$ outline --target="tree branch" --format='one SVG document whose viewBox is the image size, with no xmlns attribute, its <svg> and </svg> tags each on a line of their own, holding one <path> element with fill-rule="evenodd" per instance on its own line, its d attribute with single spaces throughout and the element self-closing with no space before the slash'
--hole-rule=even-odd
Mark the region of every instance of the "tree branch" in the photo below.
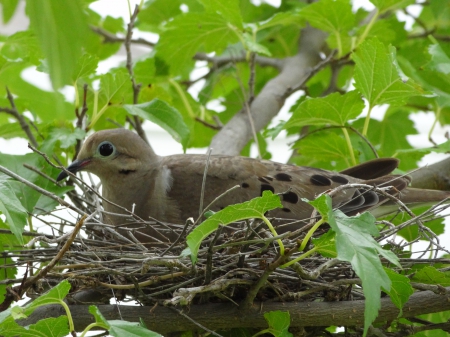
<svg viewBox="0 0 450 337">
<path fill-rule="evenodd" d="M 298 88 L 306 82 L 312 74 L 311 70 L 321 62 L 320 53 L 325 43 L 325 33 L 310 27 L 308 27 L 302 30 L 299 46 L 299 53 L 293 57 L 289 57 L 283 60 L 283 67 L 280 73 L 266 84 L 253 101 L 250 107 L 250 113 L 253 118 L 255 130 L 257 132 L 267 125 L 274 116 L 278 114 L 288 95 L 292 92 L 292 88 Z M 253 136 L 248 114 L 243 110 L 238 113 L 223 127 L 213 139 L 211 145 L 215 154 L 238 155 L 242 149 Z"/>
<path fill-rule="evenodd" d="M 291 327 L 326 326 L 363 326 L 365 301 L 360 300 L 356 301 L 324 302 L 297 303 L 293 302 L 285 303 L 276 302 L 266 303 L 255 303 L 251 309 L 244 311 L 230 303 L 211 303 L 203 305 L 192 305 L 182 311 L 198 323 L 213 330 L 239 328 L 267 328 L 267 323 L 264 318 L 264 313 L 276 310 L 289 311 L 291 319 Z M 159 306 L 150 311 L 151 306 L 120 306 L 120 311 L 124 320 L 134 322 L 138 322 L 141 316 L 149 329 L 164 334 L 177 331 L 188 331 L 199 327 L 191 321 L 173 312 L 170 308 Z M 450 287 L 446 287 L 447 295 L 437 295 L 430 291 L 418 292 L 412 295 L 403 308 L 403 313 L 402 317 L 406 318 L 418 315 L 442 311 L 450 309 L 449 293 Z M 22 326 L 33 324 L 46 317 L 57 317 L 65 313 L 62 307 L 57 305 L 38 308 L 28 319 L 17 322 Z M 80 331 L 94 320 L 93 316 L 88 313 L 88 305 L 69 305 L 76 329 Z M 375 322 L 383 322 L 397 319 L 400 310 L 386 297 L 381 299 L 381 308 Z M 116 305 L 99 305 L 98 307 L 102 314 L 109 319 L 120 319 Z"/>
</svg>

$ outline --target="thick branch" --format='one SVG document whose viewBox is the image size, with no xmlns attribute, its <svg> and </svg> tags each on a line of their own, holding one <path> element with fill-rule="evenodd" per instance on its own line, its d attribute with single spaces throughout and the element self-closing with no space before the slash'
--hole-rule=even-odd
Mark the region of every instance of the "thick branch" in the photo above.
<svg viewBox="0 0 450 337">
<path fill-rule="evenodd" d="M 184 313 L 197 322 L 213 330 L 237 328 L 264 328 L 268 326 L 263 313 L 276 310 L 289 311 L 291 319 L 291 327 L 326 326 L 362 326 L 364 322 L 364 300 L 357 301 L 323 302 L 256 303 L 250 310 L 244 311 L 239 309 L 236 305 L 228 303 L 211 303 L 203 305 L 192 305 L 184 310 Z M 149 329 L 165 334 L 176 331 L 186 331 L 198 328 L 195 324 L 166 307 L 160 306 L 153 308 L 149 306 L 120 306 L 120 311 L 123 319 L 127 321 L 138 322 L 141 316 Z M 417 315 L 443 311 L 450 309 L 449 293 L 450 287 L 446 287 L 447 295 L 437 295 L 430 291 L 418 292 L 412 295 L 403 308 L 403 318 L 412 317 Z M 57 317 L 65 313 L 61 306 L 53 305 L 39 308 L 27 319 L 19 322 L 22 326 L 32 324 L 46 317 Z M 89 324 L 93 322 L 93 317 L 89 314 L 87 305 L 71 305 L 70 307 L 76 330 L 80 331 Z M 381 299 L 381 309 L 375 322 L 395 320 L 400 310 L 386 297 Z M 99 305 L 98 307 L 107 320 L 120 319 L 117 307 L 113 305 Z"/>
<path fill-rule="evenodd" d="M 409 174 L 412 178 L 412 187 L 419 188 L 433 189 L 442 190 L 450 190 L 450 157 L 441 161 L 431 165 L 422 168 Z"/>
<path fill-rule="evenodd" d="M 278 76 L 267 82 L 267 83 L 253 101 L 250 108 L 250 113 L 254 122 L 255 131 L 258 132 L 269 123 L 272 118 L 278 114 L 292 88 L 297 88 L 308 79 L 314 66 L 320 63 L 320 53 L 325 42 L 325 33 L 310 27 L 308 27 L 302 30 L 299 46 L 299 53 L 295 56 L 284 59 L 284 64 L 282 69 Z M 214 154 L 238 155 L 242 149 L 253 136 L 248 114 L 244 109 L 232 118 L 213 139 L 211 145 Z"/>
</svg>

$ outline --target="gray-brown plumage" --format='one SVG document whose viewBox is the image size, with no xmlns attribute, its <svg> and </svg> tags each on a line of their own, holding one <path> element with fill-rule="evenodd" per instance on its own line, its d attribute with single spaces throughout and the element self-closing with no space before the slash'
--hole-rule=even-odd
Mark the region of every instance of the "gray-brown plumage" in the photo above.
<svg viewBox="0 0 450 337">
<path fill-rule="evenodd" d="M 207 159 L 207 155 L 190 155 L 186 154 L 163 157 L 159 156 L 136 134 L 124 129 L 98 131 L 90 136 L 83 145 L 77 158 L 67 169 L 73 173 L 83 170 L 90 172 L 98 176 L 102 183 L 103 197 L 129 210 L 134 209 L 135 214 L 144 219 L 151 217 L 163 221 L 183 224 L 188 217 L 198 218 L 203 176 Z M 428 204 L 442 200 L 450 195 L 450 192 L 407 188 L 408 179 L 389 175 L 398 165 L 398 160 L 390 158 L 378 159 L 351 168 L 339 173 L 308 167 L 302 167 L 242 157 L 212 155 L 209 161 L 203 205 L 207 205 L 219 195 L 236 185 L 241 186 L 220 199 L 211 209 L 217 211 L 228 205 L 242 202 L 261 195 L 263 190 L 270 190 L 275 193 L 282 193 L 281 197 L 283 208 L 269 212 L 271 216 L 292 219 L 308 219 L 312 212 L 312 207 L 300 200 L 302 198 L 313 199 L 321 193 L 347 183 L 360 183 L 376 186 L 395 186 L 389 193 L 397 194 L 402 201 L 409 205 Z M 369 209 L 378 216 L 395 211 L 398 207 L 372 191 L 366 191 L 353 188 L 341 192 L 333 197 L 333 207 L 339 207 L 344 213 L 353 214 Z M 106 211 L 114 213 L 125 213 L 124 211 L 104 201 L 103 206 Z M 124 223 L 124 218 L 106 215 L 107 222 L 117 225 Z M 67 177 L 67 173 L 61 172 L 57 179 L 61 180 Z"/>
</svg>

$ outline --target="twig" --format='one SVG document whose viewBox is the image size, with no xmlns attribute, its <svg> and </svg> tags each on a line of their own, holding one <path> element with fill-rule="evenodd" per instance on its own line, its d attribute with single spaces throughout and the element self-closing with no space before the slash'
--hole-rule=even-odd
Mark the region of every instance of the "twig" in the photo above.
<svg viewBox="0 0 450 337">
<path fill-rule="evenodd" d="M 215 203 L 227 194 L 238 188 L 240 188 L 240 185 L 235 185 L 217 197 L 206 207 L 204 209 L 200 215 L 194 223 L 194 226 L 192 227 L 195 227 L 197 223 L 201 220 L 201 218 L 205 212 L 211 208 Z"/>
<path fill-rule="evenodd" d="M 173 307 L 168 307 L 172 310 L 176 312 L 194 324 L 200 328 L 214 336 L 219 337 L 223 337 L 223 336 L 207 328 L 201 324 L 197 322 L 181 311 Z"/>
<path fill-rule="evenodd" d="M 12 108 L 0 107 L 0 112 L 4 112 L 9 114 L 16 118 L 20 125 L 22 129 L 26 134 L 31 143 L 37 148 L 38 144 L 34 136 L 31 131 L 29 126 L 25 120 L 25 118 L 18 112 L 16 107 L 15 104 L 14 99 L 9 90 L 7 86 L 6 88 L 7 93 L 7 97 L 10 103 L 11 107 Z"/>
<path fill-rule="evenodd" d="M 140 90 L 142 83 L 136 83 L 133 68 L 132 56 L 131 49 L 131 45 L 133 30 L 137 16 L 139 12 L 139 5 L 136 5 L 133 13 L 130 18 L 130 21 L 127 26 L 127 33 L 124 42 L 127 57 L 126 60 L 126 67 L 128 71 L 132 85 L 133 93 L 133 104 L 137 104 L 139 96 Z M 133 125 L 140 137 L 149 145 L 149 142 L 144 131 L 142 127 L 141 122 L 138 116 L 133 116 L 134 121 Z"/>
<path fill-rule="evenodd" d="M 102 36 L 103 38 L 104 36 L 104 42 L 107 43 L 122 43 L 126 40 L 123 38 L 119 37 L 114 34 L 107 31 L 99 27 L 94 26 L 90 26 L 91 30 L 97 34 Z M 131 39 L 130 41 L 131 43 L 145 45 L 149 47 L 154 47 L 155 43 L 149 41 L 142 38 L 139 38 L 135 39 Z"/>
<path fill-rule="evenodd" d="M 201 218 L 203 214 L 204 211 L 203 208 L 204 197 L 206 182 L 208 172 L 212 150 L 213 149 L 209 148 L 208 151 L 205 165 L 202 182 L 200 198 L 199 209 L 199 218 Z"/>
<path fill-rule="evenodd" d="M 72 244 L 79 231 L 83 225 L 87 216 L 85 213 L 77 223 L 74 229 L 66 242 L 56 255 L 50 262 L 50 263 L 43 268 L 34 276 L 30 277 L 19 286 L 14 289 L 20 297 L 34 284 L 40 279 L 47 275 L 47 274 L 65 254 Z M 6 310 L 14 299 L 10 293 L 6 293 L 4 302 L 0 306 L 0 312 Z"/>
<path fill-rule="evenodd" d="M 205 284 L 209 284 L 211 283 L 212 271 L 213 251 L 215 244 L 221 235 L 223 227 L 224 226 L 219 226 L 219 227 L 216 232 L 214 238 L 210 243 L 208 250 L 206 265 L 205 276 Z"/>
<path fill-rule="evenodd" d="M 63 199 L 52 193 L 38 186 L 23 178 L 11 171 L 0 165 L 0 172 L 2 172 L 7 175 L 13 178 L 27 186 L 52 199 L 56 201 L 63 206 L 67 207 L 81 215 L 84 215 L 85 213 L 76 207 L 68 203 Z"/>
</svg>

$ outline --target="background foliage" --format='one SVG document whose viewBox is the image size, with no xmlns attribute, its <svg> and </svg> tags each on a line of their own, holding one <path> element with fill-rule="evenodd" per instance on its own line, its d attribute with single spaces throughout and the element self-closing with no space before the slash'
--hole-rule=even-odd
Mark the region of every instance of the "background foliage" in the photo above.
<svg viewBox="0 0 450 337">
<path fill-rule="evenodd" d="M 120 126 L 134 128 L 141 134 L 147 123 L 152 122 L 161 126 L 185 148 L 213 146 L 217 153 L 249 155 L 250 144 L 255 143 L 262 158 L 271 159 L 266 143 L 283 131 L 296 138 L 290 163 L 339 170 L 376 157 L 396 157 L 401 159 L 401 171 L 414 170 L 421 158 L 432 151 L 447 153 L 449 142 L 419 150 L 412 148 L 407 137 L 418 133 L 410 117 L 417 112 L 432 112 L 436 123 L 448 125 L 450 108 L 450 6 L 447 0 L 416 1 L 412 0 L 371 0 L 371 9 L 353 6 L 349 0 L 283 1 L 275 6 L 265 2 L 258 3 L 247 0 L 162 0 L 142 1 L 137 10 L 129 5 L 129 20 L 100 15 L 90 8 L 91 0 L 28 0 L 25 13 L 30 19 L 29 29 L 1 37 L 0 62 L 0 137 L 4 139 L 25 138 L 34 147 L 62 165 L 67 165 L 74 157 L 82 139 L 90 132 Z M 22 231 L 33 231 L 34 217 L 54 210 L 59 203 L 0 173 L 0 228 L 5 230 L 0 236 L 0 251 L 10 252 L 29 241 Z M 59 197 L 73 188 L 58 185 L 47 178 L 57 176 L 58 169 L 49 166 L 43 157 L 35 153 L 22 156 L 4 154 L 0 148 L 0 165 Z M 54 90 L 48 91 L 24 81 L 23 72 L 31 68 L 49 75 Z M 98 63 L 124 50 L 128 53 L 127 62 L 103 74 L 97 72 Z M 289 95 L 300 90 L 303 94 L 291 108 L 288 120 L 269 123 L 278 113 Z M 422 270 L 414 276 L 417 281 L 447 285 L 448 273 L 433 269 L 443 282 L 437 281 Z M 17 10 L 19 0 L 1 0 L 3 21 L 8 22 Z M 416 227 L 407 227 L 398 233 L 409 242 L 421 236 Z M 132 36 L 133 30 L 158 34 L 157 43 Z M 136 44 L 148 47 L 147 53 L 138 59 L 132 59 L 131 46 Z M 18 277 L 16 268 L 5 268 L 0 277 L 5 280 Z M 443 223 L 438 221 L 427 225 L 438 235 L 443 234 Z M 371 119 L 371 112 L 380 107 L 387 109 L 382 119 Z M 64 96 L 62 88 L 72 88 L 73 99 Z M 233 124 L 236 119 L 246 131 L 241 133 Z M 405 28 L 405 16 L 413 23 L 409 29 Z M 14 262 L 10 256 L 5 255 L 4 265 Z M 1 284 L 0 295 L 6 294 L 6 284 Z M 238 131 L 230 137 L 229 128 Z M 431 128 L 429 135 L 431 142 L 434 138 Z"/>
</svg>

